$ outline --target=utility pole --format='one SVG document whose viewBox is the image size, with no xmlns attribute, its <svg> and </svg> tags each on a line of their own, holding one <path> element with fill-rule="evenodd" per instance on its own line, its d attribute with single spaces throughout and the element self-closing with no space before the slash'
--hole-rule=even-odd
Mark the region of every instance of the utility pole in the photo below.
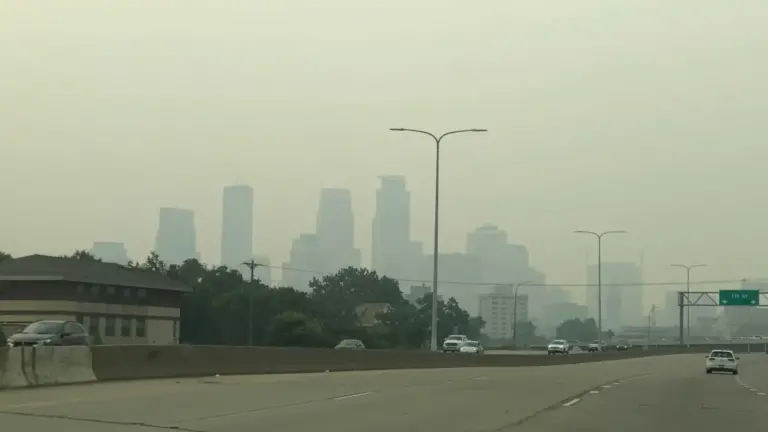
<svg viewBox="0 0 768 432">
<path fill-rule="evenodd" d="M 248 345 L 253 346 L 253 287 L 252 285 L 255 280 L 254 272 L 256 268 L 261 266 L 262 264 L 257 263 L 252 259 L 248 261 L 241 263 L 250 269 L 250 278 L 249 282 L 250 284 L 248 292 L 249 297 L 248 320 L 247 336 L 248 338 Z"/>
</svg>

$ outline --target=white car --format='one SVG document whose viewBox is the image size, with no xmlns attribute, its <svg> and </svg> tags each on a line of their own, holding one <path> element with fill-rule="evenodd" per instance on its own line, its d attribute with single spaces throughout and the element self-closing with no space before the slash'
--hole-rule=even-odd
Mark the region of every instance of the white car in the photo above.
<svg viewBox="0 0 768 432">
<path fill-rule="evenodd" d="M 588 352 L 597 352 L 606 351 L 606 347 L 607 347 L 606 343 L 603 341 L 598 341 L 596 340 L 594 341 L 588 345 Z"/>
<path fill-rule="evenodd" d="M 466 341 L 461 347 L 459 351 L 460 353 L 480 355 L 484 354 L 484 347 L 477 341 Z"/>
<path fill-rule="evenodd" d="M 732 350 L 713 350 L 710 354 L 706 356 L 705 368 L 708 375 L 716 371 L 721 372 L 729 372 L 736 376 L 739 372 L 739 357 L 735 356 Z"/>
<path fill-rule="evenodd" d="M 467 336 L 463 335 L 449 335 L 444 341 L 442 349 L 443 353 L 452 352 L 459 352 L 461 347 L 469 340 Z"/>
<path fill-rule="evenodd" d="M 570 347 L 567 341 L 563 340 L 553 340 L 548 346 L 547 350 L 549 355 L 560 354 L 567 355 L 570 351 Z"/>
</svg>

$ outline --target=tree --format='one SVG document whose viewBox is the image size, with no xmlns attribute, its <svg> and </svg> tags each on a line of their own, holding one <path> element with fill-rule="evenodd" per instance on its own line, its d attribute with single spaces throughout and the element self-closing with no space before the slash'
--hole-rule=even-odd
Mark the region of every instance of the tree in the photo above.
<svg viewBox="0 0 768 432">
<path fill-rule="evenodd" d="M 273 318 L 268 330 L 267 337 L 267 341 L 270 345 L 279 346 L 322 346 L 327 344 L 323 334 L 322 327 L 318 321 L 310 318 L 301 313 L 297 312 L 288 311 L 279 314 Z"/>
<path fill-rule="evenodd" d="M 523 322 L 518 322 L 516 328 L 518 334 L 517 339 L 517 343 L 521 344 L 530 345 L 536 343 L 539 338 L 536 333 L 537 327 L 530 321 L 525 321 Z"/>
<path fill-rule="evenodd" d="M 101 259 L 97 258 L 91 253 L 89 251 L 83 250 L 76 250 L 75 252 L 70 255 L 69 256 L 65 255 L 62 257 L 80 260 L 101 261 L 103 261 Z"/>
<path fill-rule="evenodd" d="M 0 262 L 1 262 L 7 259 L 12 259 L 12 257 L 10 254 L 0 251 Z"/>
<path fill-rule="evenodd" d="M 313 279 L 310 283 L 312 301 L 316 304 L 317 310 L 328 323 L 332 329 L 347 329 L 359 324 L 355 309 L 359 305 L 365 303 L 386 303 L 393 307 L 405 303 L 397 281 L 386 277 L 379 277 L 376 272 L 361 268 L 348 267 L 334 274 Z"/>
<path fill-rule="evenodd" d="M 563 322 L 556 328 L 556 337 L 572 341 L 587 341 L 592 340 L 596 337 L 598 330 L 594 319 L 588 318 L 583 321 L 579 319 L 570 319 Z"/>
</svg>

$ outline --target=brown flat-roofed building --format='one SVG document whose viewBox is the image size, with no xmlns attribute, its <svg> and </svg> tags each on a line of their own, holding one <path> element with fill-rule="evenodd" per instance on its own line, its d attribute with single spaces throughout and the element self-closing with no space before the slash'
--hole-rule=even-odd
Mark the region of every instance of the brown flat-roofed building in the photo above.
<svg viewBox="0 0 768 432">
<path fill-rule="evenodd" d="M 0 320 L 8 335 L 29 323 L 43 319 L 72 320 L 82 323 L 92 336 L 98 334 L 103 344 L 178 344 L 179 334 L 180 308 L 182 296 L 191 290 L 186 285 L 155 272 L 92 260 L 54 257 L 41 255 L 31 255 L 0 262 Z"/>
</svg>

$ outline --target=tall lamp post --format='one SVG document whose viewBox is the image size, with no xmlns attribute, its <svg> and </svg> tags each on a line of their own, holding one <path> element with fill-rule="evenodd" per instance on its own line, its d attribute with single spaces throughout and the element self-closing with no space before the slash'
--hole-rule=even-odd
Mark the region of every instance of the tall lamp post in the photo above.
<svg viewBox="0 0 768 432">
<path fill-rule="evenodd" d="M 517 320 L 518 304 L 518 292 L 520 287 L 529 284 L 533 281 L 524 281 L 517 284 L 514 289 L 513 310 L 513 344 L 516 350 L 517 348 L 517 324 L 518 318 Z"/>
<path fill-rule="evenodd" d="M 682 268 L 686 270 L 686 290 L 687 294 L 688 302 L 690 302 L 690 281 L 691 269 L 699 267 L 705 267 L 707 264 L 682 265 L 684 264 L 671 264 L 671 267 L 675 267 Z M 690 306 L 687 306 L 687 338 L 690 343 L 690 334 L 691 326 L 690 313 L 691 311 Z"/>
<path fill-rule="evenodd" d="M 582 230 L 578 230 L 574 233 L 583 234 L 587 234 L 595 236 L 597 238 L 598 248 L 598 321 L 598 334 L 597 339 L 598 341 L 602 340 L 602 237 L 609 234 L 621 234 L 627 232 L 623 230 L 604 231 L 599 233 L 591 231 Z"/>
<path fill-rule="evenodd" d="M 440 156 L 440 144 L 443 138 L 449 135 L 473 132 L 487 132 L 487 129 L 473 129 L 455 130 L 444 133 L 439 136 L 426 131 L 414 129 L 400 128 L 391 128 L 390 131 L 401 132 L 409 132 L 422 134 L 430 136 L 434 140 L 436 147 L 435 195 L 434 212 L 434 239 L 433 262 L 432 299 L 431 334 L 431 351 L 438 351 L 437 338 L 438 273 L 438 240 L 439 206 L 439 178 Z"/>
</svg>

